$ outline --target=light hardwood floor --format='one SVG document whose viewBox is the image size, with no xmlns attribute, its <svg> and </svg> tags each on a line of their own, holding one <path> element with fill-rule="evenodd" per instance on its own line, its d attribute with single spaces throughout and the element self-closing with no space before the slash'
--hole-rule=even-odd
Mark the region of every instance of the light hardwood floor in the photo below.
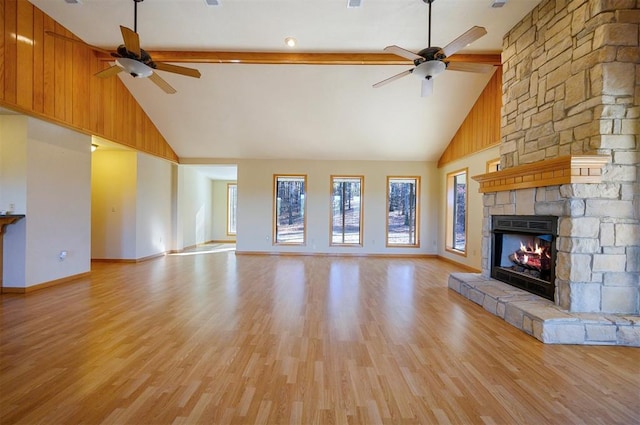
<svg viewBox="0 0 640 425">
<path fill-rule="evenodd" d="M 91 277 L 24 295 L 8 294 L 1 295 L 0 388 L 1 424 L 84 424 L 103 423 L 132 424 L 213 423 L 378 424 L 482 423 L 491 424 L 640 424 L 640 350 L 627 347 L 549 346 L 538 342 L 446 288 L 447 275 L 457 267 L 436 259 L 240 256 L 225 252 L 169 256 L 137 264 L 94 263 Z"/>
</svg>

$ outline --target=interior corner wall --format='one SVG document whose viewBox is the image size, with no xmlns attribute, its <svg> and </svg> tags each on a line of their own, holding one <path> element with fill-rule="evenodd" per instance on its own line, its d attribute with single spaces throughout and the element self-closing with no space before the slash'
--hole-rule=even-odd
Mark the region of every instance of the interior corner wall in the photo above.
<svg viewBox="0 0 640 425">
<path fill-rule="evenodd" d="M 500 155 L 500 146 L 495 146 L 449 163 L 439 169 L 439 188 L 438 203 L 439 209 L 438 213 L 440 226 L 439 227 L 439 255 L 443 257 L 481 271 L 482 249 L 483 203 L 483 197 L 479 191 L 479 184 L 471 177 L 486 173 L 486 165 L 488 161 L 499 159 Z M 466 256 L 450 252 L 445 249 L 446 242 L 447 198 L 447 174 L 467 168 L 467 229 Z"/>
<path fill-rule="evenodd" d="M 212 213 L 211 209 L 213 193 L 211 179 L 198 172 L 195 168 L 187 165 L 179 165 L 177 179 L 177 213 L 175 218 L 177 225 L 174 236 L 175 240 L 174 247 L 179 250 L 205 243 L 213 239 L 212 234 Z"/>
<path fill-rule="evenodd" d="M 227 200 L 227 190 L 228 184 L 233 184 L 237 181 L 217 180 L 213 180 L 212 214 L 213 212 L 212 229 L 213 235 L 212 239 L 215 241 L 235 241 L 235 235 L 228 235 L 227 232 L 228 217 Z"/>
<path fill-rule="evenodd" d="M 437 253 L 437 181 L 438 177 L 436 163 L 413 161 L 342 161 L 284 160 L 243 160 L 238 162 L 237 252 L 273 252 L 318 253 L 365 255 L 428 255 Z M 421 176 L 420 205 L 420 247 L 386 247 L 386 206 L 387 176 Z M 307 175 L 307 220 L 306 245 L 272 245 L 273 220 L 273 174 L 290 174 Z M 330 179 L 332 175 L 364 175 L 363 232 L 364 245 L 360 247 L 330 246 Z"/>
<path fill-rule="evenodd" d="M 137 155 L 136 151 L 98 149 L 92 154 L 91 169 L 91 202 L 92 206 L 91 223 L 91 259 L 136 259 L 136 219 Z"/>
<path fill-rule="evenodd" d="M 138 152 L 137 159 L 136 244 L 136 259 L 145 258 L 162 254 L 170 250 L 172 243 L 171 239 L 172 211 L 172 195 L 171 191 L 172 183 L 172 165 L 167 161 L 144 154 Z"/>
</svg>

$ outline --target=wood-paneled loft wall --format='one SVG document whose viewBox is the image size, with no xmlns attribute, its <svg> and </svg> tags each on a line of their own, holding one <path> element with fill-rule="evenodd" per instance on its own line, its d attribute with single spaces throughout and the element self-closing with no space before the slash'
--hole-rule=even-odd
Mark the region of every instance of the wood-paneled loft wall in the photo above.
<svg viewBox="0 0 640 425">
<path fill-rule="evenodd" d="M 51 31 L 73 37 L 70 32 L 26 0 L 0 0 L 0 23 L 3 35 L 0 39 L 0 105 L 23 113 L 68 127 L 86 134 L 96 135 L 118 143 L 178 163 L 178 157 L 127 89 L 118 78 L 99 79 L 92 75 L 110 65 L 105 61 L 99 60 L 91 49 L 83 45 L 62 40 L 46 35 L 44 31 Z"/>
<path fill-rule="evenodd" d="M 502 100 L 502 67 L 499 66 L 451 141 L 439 160 L 438 164 L 439 168 L 450 162 L 500 143 L 501 110 Z"/>
</svg>

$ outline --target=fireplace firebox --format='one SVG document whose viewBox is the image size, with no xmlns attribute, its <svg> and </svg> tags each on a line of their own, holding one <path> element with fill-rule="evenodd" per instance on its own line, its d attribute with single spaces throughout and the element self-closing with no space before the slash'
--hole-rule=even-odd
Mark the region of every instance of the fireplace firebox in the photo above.
<svg viewBox="0 0 640 425">
<path fill-rule="evenodd" d="M 491 277 L 553 301 L 555 289 L 555 277 L 557 222 L 557 217 L 551 216 L 515 216 L 493 215 L 492 223 Z"/>
</svg>

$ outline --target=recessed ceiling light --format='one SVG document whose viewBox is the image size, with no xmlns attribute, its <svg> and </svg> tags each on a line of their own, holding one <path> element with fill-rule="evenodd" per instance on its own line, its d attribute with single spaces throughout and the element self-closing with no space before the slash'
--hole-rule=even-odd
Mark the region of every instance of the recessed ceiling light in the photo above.
<svg viewBox="0 0 640 425">
<path fill-rule="evenodd" d="M 284 39 L 286 45 L 290 47 L 295 47 L 297 43 L 295 38 L 291 37 L 288 37 Z"/>
</svg>

